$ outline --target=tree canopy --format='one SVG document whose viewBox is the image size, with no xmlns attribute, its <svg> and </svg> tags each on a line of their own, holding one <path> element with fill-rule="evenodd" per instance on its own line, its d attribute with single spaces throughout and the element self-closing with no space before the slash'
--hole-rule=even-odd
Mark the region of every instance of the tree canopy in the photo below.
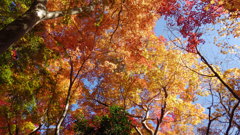
<svg viewBox="0 0 240 135">
<path fill-rule="evenodd" d="M 132 134 L 149 135 L 172 134 L 240 134 L 240 71 L 239 67 L 240 61 L 240 47 L 237 41 L 240 35 L 239 28 L 240 4 L 238 0 L 17 0 L 2 0 L 0 4 L 0 111 L 0 134 L 6 135 L 37 134 L 53 134 L 57 135 L 64 134 L 96 134 L 123 135 Z M 166 23 L 166 28 L 160 31 L 161 35 L 157 35 L 154 29 L 158 20 Z"/>
</svg>

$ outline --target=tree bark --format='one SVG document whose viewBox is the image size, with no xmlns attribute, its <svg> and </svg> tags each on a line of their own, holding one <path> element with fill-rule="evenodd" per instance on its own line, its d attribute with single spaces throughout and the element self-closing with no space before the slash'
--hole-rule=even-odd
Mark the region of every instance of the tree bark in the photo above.
<svg viewBox="0 0 240 135">
<path fill-rule="evenodd" d="M 48 12 L 47 7 L 46 9 L 47 0 L 35 0 L 32 4 L 30 8 L 21 16 L 0 30 L 0 54 L 4 53 L 10 46 L 21 38 L 39 23 L 44 20 L 57 18 L 66 15 L 82 14 L 83 13 L 87 14 L 94 10 L 94 6 L 92 3 L 89 5 L 85 7 L 75 7 L 75 8 L 64 11 L 58 11 Z"/>
<path fill-rule="evenodd" d="M 35 0 L 32 4 L 31 6 L 23 15 L 19 17 L 11 23 L 9 24 L 0 31 L 0 54 L 1 54 L 7 50 L 13 43 L 17 41 L 33 28 L 36 25 L 43 20 L 43 19 L 46 15 L 47 14 L 46 5 L 47 0 Z"/>
<path fill-rule="evenodd" d="M 76 75 L 74 75 L 74 66 L 72 61 L 72 57 L 69 55 L 70 62 L 69 60 L 69 62 L 71 69 L 70 68 L 69 80 L 70 84 L 69 82 L 68 92 L 65 102 L 65 106 L 63 110 L 62 114 L 58 121 L 56 125 L 55 134 L 56 135 L 60 135 L 60 128 L 67 115 L 70 105 L 71 95 L 73 87 L 74 84 L 77 78 L 79 77 L 80 73 L 82 70 L 84 66 L 84 65 L 89 58 L 91 54 L 85 59 L 84 59 L 80 67 L 77 71 Z"/>
</svg>

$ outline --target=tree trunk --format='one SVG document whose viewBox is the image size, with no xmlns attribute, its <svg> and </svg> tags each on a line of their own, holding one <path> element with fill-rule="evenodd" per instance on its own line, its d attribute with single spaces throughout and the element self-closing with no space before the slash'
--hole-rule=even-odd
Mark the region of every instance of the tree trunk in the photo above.
<svg viewBox="0 0 240 135">
<path fill-rule="evenodd" d="M 44 20 L 57 18 L 65 15 L 84 14 L 90 15 L 90 14 L 94 9 L 95 4 L 91 3 L 87 6 L 81 7 L 77 7 L 64 11 L 55 11 L 49 12 L 46 8 L 46 6 L 47 0 L 35 0 L 32 4 L 28 11 L 26 11 L 23 15 L 19 17 L 11 23 L 9 24 L 1 30 L 0 31 L 0 54 L 1 54 L 7 50 L 12 44 L 20 39 L 36 25 L 40 22 Z"/>
<path fill-rule="evenodd" d="M 9 24 L 0 31 L 0 54 L 1 54 L 7 50 L 13 43 L 17 41 L 22 37 L 36 25 L 43 20 L 47 13 L 46 6 L 46 0 L 35 0 L 29 10 L 25 12 L 22 16 L 19 17 L 11 23 Z"/>
</svg>

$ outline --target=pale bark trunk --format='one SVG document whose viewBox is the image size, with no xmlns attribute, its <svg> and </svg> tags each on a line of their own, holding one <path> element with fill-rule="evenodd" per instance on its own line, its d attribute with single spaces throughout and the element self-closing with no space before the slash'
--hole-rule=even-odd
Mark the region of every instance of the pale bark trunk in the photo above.
<svg viewBox="0 0 240 135">
<path fill-rule="evenodd" d="M 70 65 L 71 69 L 70 70 L 70 74 L 69 81 L 70 81 L 68 89 L 68 93 L 66 98 L 65 105 L 63 112 L 57 123 L 55 131 L 55 135 L 60 135 L 60 128 L 63 122 L 67 115 L 70 105 L 71 94 L 72 92 L 73 86 L 76 80 L 79 76 L 79 75 L 83 68 L 86 61 L 87 61 L 91 54 L 84 60 L 83 61 L 83 62 L 79 69 L 77 71 L 76 75 L 74 75 L 74 67 L 71 56 L 69 56 L 70 60 Z"/>
<path fill-rule="evenodd" d="M 59 120 L 56 127 L 55 134 L 56 135 L 60 135 L 60 129 L 61 125 L 66 117 L 67 113 L 69 109 L 71 96 L 71 92 L 73 84 L 71 82 L 68 90 L 68 92 L 67 97 L 64 110 L 62 115 Z"/>
</svg>

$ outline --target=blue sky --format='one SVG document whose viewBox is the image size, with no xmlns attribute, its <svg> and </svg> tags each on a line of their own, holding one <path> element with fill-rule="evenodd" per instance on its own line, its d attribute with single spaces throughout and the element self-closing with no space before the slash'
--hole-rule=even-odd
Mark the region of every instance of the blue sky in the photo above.
<svg viewBox="0 0 240 135">
<path fill-rule="evenodd" d="M 223 37 L 219 37 L 217 31 L 219 29 L 224 26 L 222 25 L 224 24 L 219 24 L 215 25 L 206 25 L 202 28 L 205 29 L 207 29 L 207 27 L 216 29 L 212 31 L 208 31 L 201 37 L 205 40 L 205 44 L 201 44 L 199 47 L 201 52 L 207 59 L 211 64 L 215 64 L 221 67 L 222 70 L 226 70 L 232 68 L 240 68 L 240 62 L 239 57 L 240 59 L 240 53 L 238 54 L 237 58 L 236 55 L 228 55 L 230 54 L 225 55 L 219 52 L 221 51 L 220 48 L 215 45 L 214 44 L 214 37 L 218 37 L 219 42 L 225 42 L 229 44 L 230 45 L 238 45 L 240 48 L 240 40 L 239 38 L 235 38 L 231 35 Z M 154 31 L 155 32 L 157 36 L 161 35 L 165 37 L 165 38 L 169 40 L 169 36 L 172 40 L 174 37 L 168 29 L 165 21 L 162 16 L 157 22 Z M 182 37 L 179 33 L 175 32 L 174 33 L 174 34 L 182 38 Z"/>
<path fill-rule="evenodd" d="M 217 38 L 220 44 L 226 42 L 228 46 L 236 45 L 240 48 L 240 39 L 238 38 L 234 38 L 233 35 L 223 36 L 225 37 L 220 37 L 218 33 L 217 34 L 217 30 L 221 29 L 224 25 L 220 23 L 221 24 L 211 25 L 206 25 L 201 28 L 205 29 L 212 28 L 215 30 L 206 31 L 202 38 L 205 40 L 205 44 L 199 45 L 200 51 L 206 58 L 210 64 L 218 65 L 222 71 L 233 68 L 240 68 L 240 52 L 233 55 L 231 54 L 223 54 L 221 53 L 221 49 L 214 44 L 214 37 L 218 37 Z M 157 21 L 156 26 L 154 30 L 157 36 L 161 35 L 165 37 L 165 38 L 169 40 L 169 36 L 172 40 L 174 37 L 171 32 L 170 33 L 167 27 L 166 22 L 163 18 Z M 208 97 L 198 97 L 198 99 L 195 103 L 200 103 L 203 107 L 208 108 L 211 104 L 211 96 L 206 96 Z M 206 125 L 208 123 L 208 119 L 202 122 Z M 174 34 L 182 38 L 180 34 L 176 32 Z M 205 113 L 208 114 L 209 109 L 205 109 Z M 214 108 L 212 108 L 212 113 L 214 112 Z M 235 132 L 234 128 L 233 130 L 232 128 L 232 132 Z"/>
</svg>

